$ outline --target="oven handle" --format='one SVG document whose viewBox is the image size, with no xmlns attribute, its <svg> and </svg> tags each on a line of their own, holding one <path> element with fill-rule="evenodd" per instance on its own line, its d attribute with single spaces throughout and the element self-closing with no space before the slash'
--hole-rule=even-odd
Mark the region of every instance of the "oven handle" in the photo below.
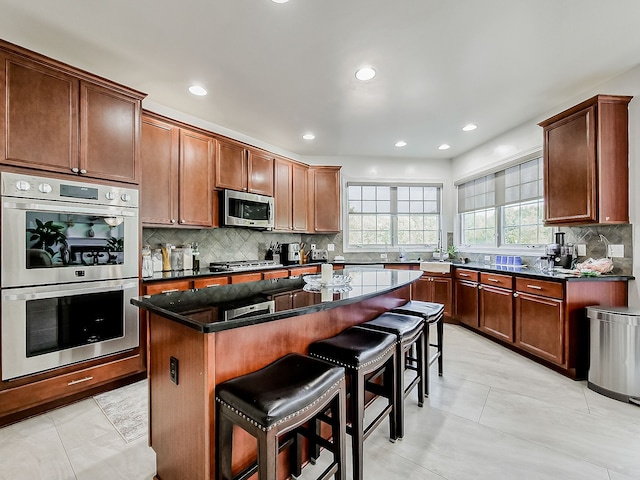
<svg viewBox="0 0 640 480">
<path fill-rule="evenodd" d="M 95 208 L 80 206 L 55 205 L 51 205 L 28 203 L 4 202 L 2 207 L 7 208 L 21 210 L 33 210 L 49 212 L 59 212 L 79 214 L 94 214 L 103 215 L 105 214 L 132 217 L 136 217 L 136 212 L 132 211 L 122 210 L 112 207 Z"/>
<path fill-rule="evenodd" d="M 34 300 L 60 297 L 61 292 L 68 293 L 71 295 L 98 293 L 108 291 L 125 290 L 131 288 L 138 288 L 138 282 L 128 282 L 113 286 L 86 287 L 80 288 L 73 288 L 69 290 L 60 290 L 38 293 L 14 294 L 5 294 L 1 297 L 3 301 L 28 300 Z"/>
</svg>

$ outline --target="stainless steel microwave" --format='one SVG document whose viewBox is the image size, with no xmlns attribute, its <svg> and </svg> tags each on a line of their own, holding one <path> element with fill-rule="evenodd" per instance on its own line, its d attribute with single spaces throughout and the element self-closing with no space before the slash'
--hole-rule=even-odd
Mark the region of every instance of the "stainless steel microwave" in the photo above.
<svg viewBox="0 0 640 480">
<path fill-rule="evenodd" d="M 225 226 L 236 226 L 266 229 L 272 229 L 274 226 L 274 201 L 273 197 L 244 192 L 240 192 L 231 190 L 224 190 L 222 219 Z"/>
</svg>

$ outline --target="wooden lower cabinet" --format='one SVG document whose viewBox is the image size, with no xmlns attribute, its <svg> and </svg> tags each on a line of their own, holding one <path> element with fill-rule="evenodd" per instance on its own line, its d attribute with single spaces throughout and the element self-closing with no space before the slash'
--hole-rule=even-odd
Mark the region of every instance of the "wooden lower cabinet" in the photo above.
<svg viewBox="0 0 640 480">
<path fill-rule="evenodd" d="M 517 292 L 515 300 L 515 324 L 516 328 L 515 343 L 518 347 L 559 365 L 563 363 L 564 357 L 564 307 L 563 300 Z"/>
<path fill-rule="evenodd" d="M 479 305 L 478 290 L 479 272 L 467 269 L 457 268 L 453 271 L 454 279 L 454 297 L 455 301 L 454 312 L 454 318 L 464 324 L 474 328 L 478 328 L 479 316 Z"/>
<path fill-rule="evenodd" d="M 482 285 L 479 288 L 479 329 L 488 334 L 510 342 L 514 340 L 513 313 L 513 291 L 501 288 L 489 287 Z"/>
<path fill-rule="evenodd" d="M 444 304 L 444 316 L 451 317 L 452 313 L 452 279 L 442 276 L 435 276 L 432 274 L 427 275 L 425 274 L 417 281 L 412 286 L 412 299 L 416 300 Z"/>
</svg>

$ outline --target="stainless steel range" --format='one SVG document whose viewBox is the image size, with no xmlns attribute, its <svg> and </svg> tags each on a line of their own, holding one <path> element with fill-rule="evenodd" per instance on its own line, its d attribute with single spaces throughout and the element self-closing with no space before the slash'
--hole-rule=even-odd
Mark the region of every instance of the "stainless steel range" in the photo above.
<svg viewBox="0 0 640 480">
<path fill-rule="evenodd" d="M 134 348 L 139 345 L 138 310 L 128 301 L 138 292 L 138 191 L 133 189 L 3 172 L 1 176 L 2 213 L 1 222 L 2 243 L 0 247 L 2 314 L 1 321 L 2 381 Z"/>
<path fill-rule="evenodd" d="M 224 271 L 232 272 L 256 270 L 273 267 L 281 267 L 283 265 L 272 260 L 252 260 L 250 261 L 241 261 L 219 262 L 211 262 L 209 266 L 210 271 L 215 272 L 226 272 Z"/>
</svg>

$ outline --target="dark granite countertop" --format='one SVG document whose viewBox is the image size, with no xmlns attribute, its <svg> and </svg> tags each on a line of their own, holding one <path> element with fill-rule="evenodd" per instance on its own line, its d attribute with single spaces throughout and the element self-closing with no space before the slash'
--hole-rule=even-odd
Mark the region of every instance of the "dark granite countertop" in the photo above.
<svg viewBox="0 0 640 480">
<path fill-rule="evenodd" d="M 131 303 L 141 308 L 160 315 L 204 333 L 209 333 L 272 321 L 284 318 L 312 313 L 358 302 L 399 289 L 418 279 L 422 273 L 418 271 L 385 269 L 362 269 L 355 267 L 335 271 L 334 275 L 348 275 L 352 278 L 348 289 L 324 289 L 319 292 L 305 290 L 305 281 L 301 278 L 291 278 L 244 283 L 236 285 L 226 285 L 213 288 L 175 292 L 132 298 Z M 289 296 L 294 294 L 303 295 L 302 301 L 298 304 L 275 301 L 282 296 Z"/>
</svg>

